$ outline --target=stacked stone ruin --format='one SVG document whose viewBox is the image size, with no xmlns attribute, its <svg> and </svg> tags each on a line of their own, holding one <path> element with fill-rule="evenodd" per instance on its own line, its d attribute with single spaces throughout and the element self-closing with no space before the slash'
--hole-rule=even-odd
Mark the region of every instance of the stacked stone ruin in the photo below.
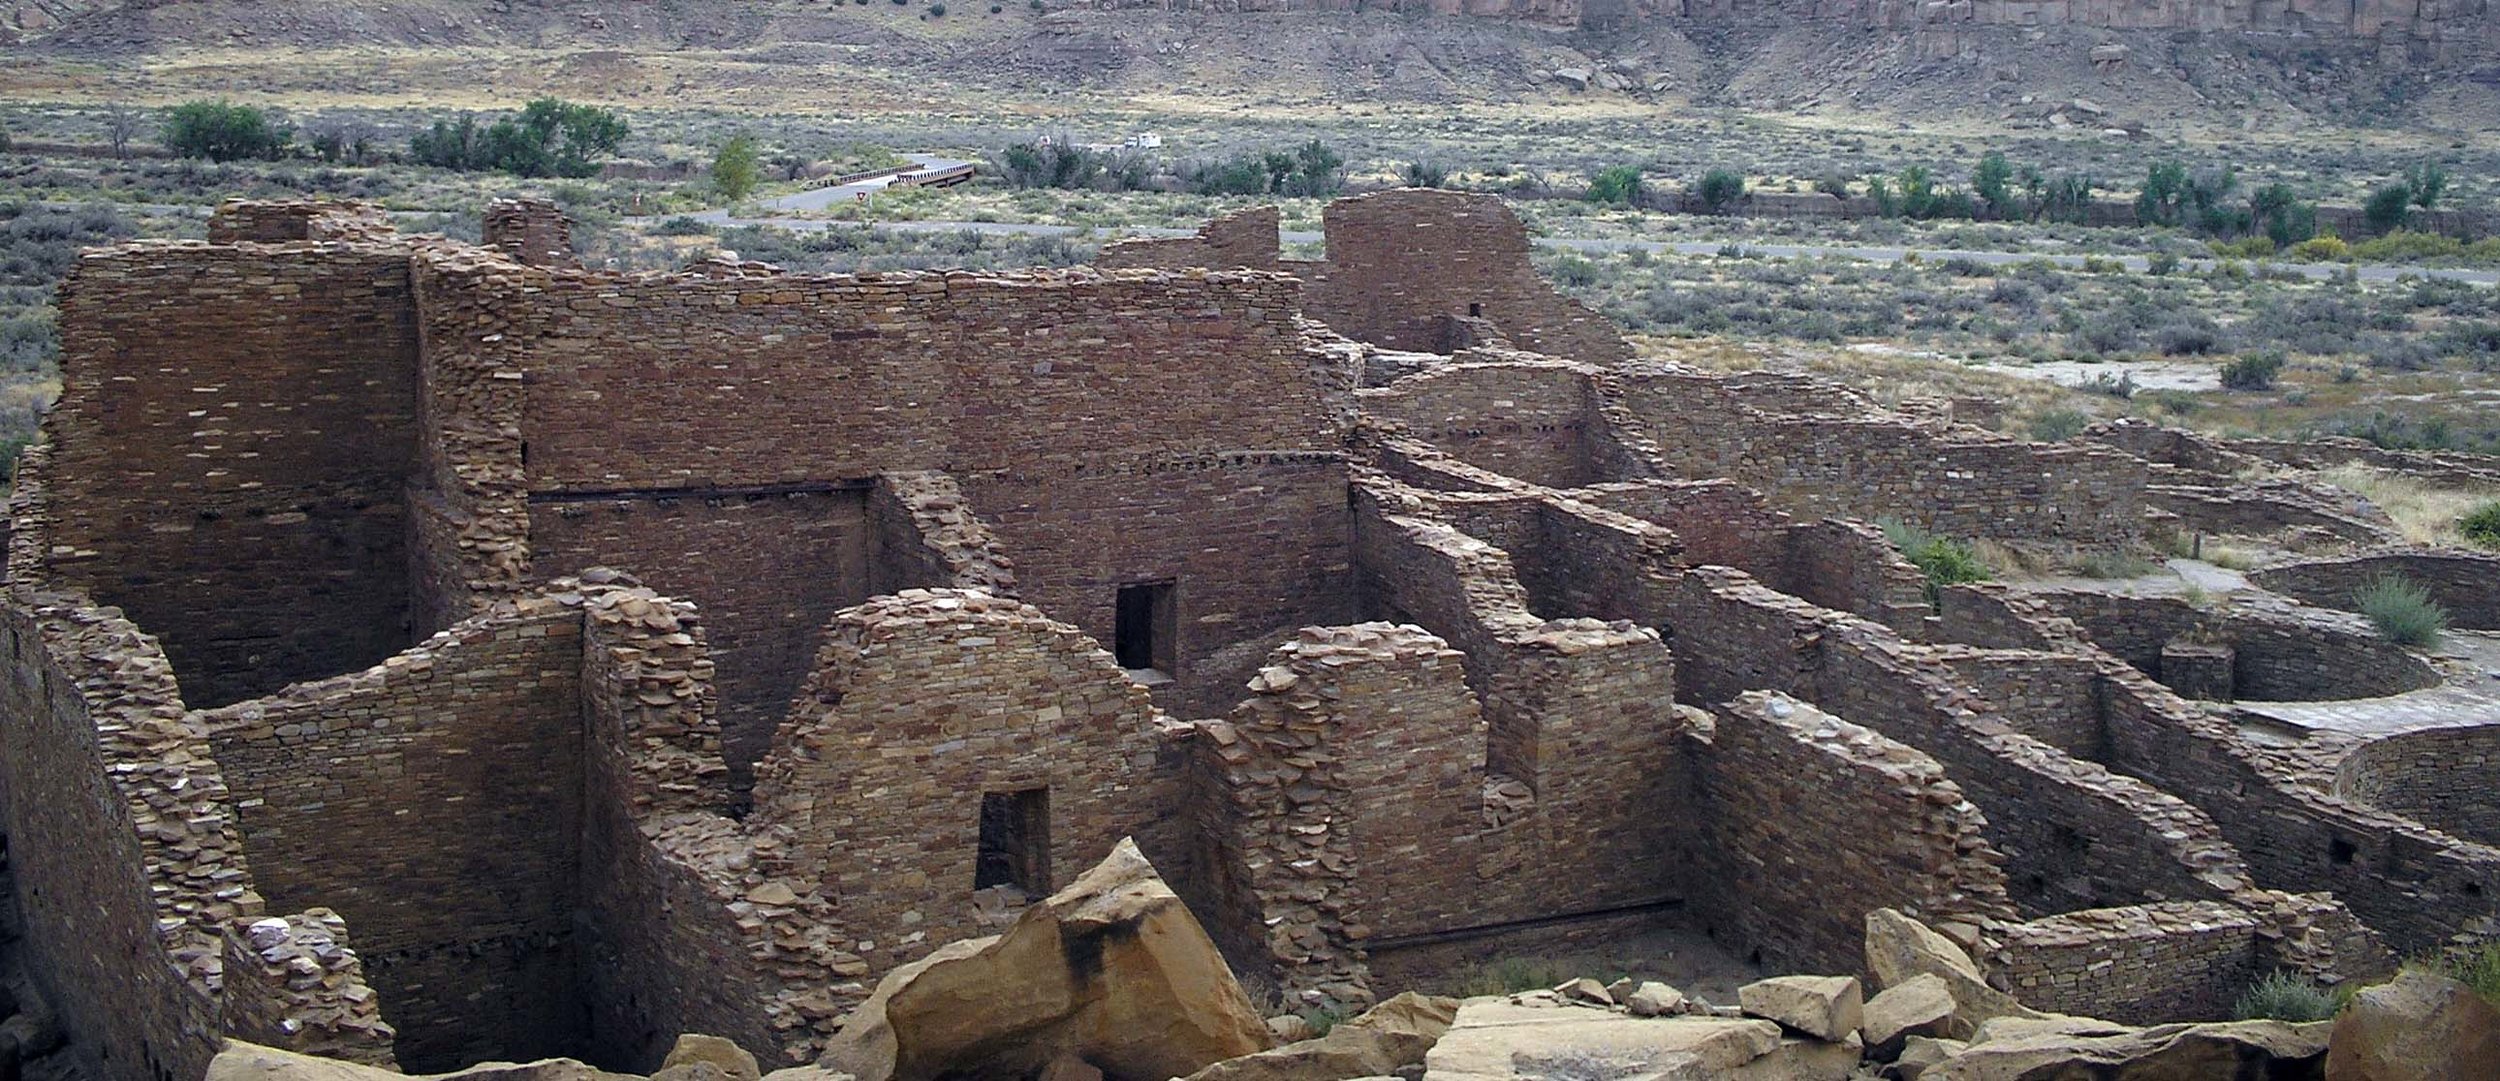
<svg viewBox="0 0 2500 1081">
<path fill-rule="evenodd" d="M 2211 1013 L 2272 968 L 2350 979 L 2489 924 L 2500 894 L 2500 825 L 2459 764 L 2491 760 L 2490 725 L 2256 742 L 2217 699 L 2328 699 L 2444 685 L 2454 666 L 2380 641 L 2335 605 L 2367 575 L 2402 570 L 2452 601 L 2463 627 L 2491 627 L 2495 560 L 2398 546 L 2384 516 L 2314 485 L 2244 486 L 2240 464 L 2289 450 L 2122 427 L 2054 446 L 1898 412 L 1811 378 L 1711 374 L 1645 358 L 1533 275 L 1519 222 L 1488 197 L 1394 191 L 1332 205 L 1325 261 L 1279 259 L 1272 212 L 1229 219 L 1202 238 L 1115 249 L 1123 268 L 995 274 L 603 273 L 570 266 L 545 208 L 499 204 L 492 247 L 392 233 L 353 204 L 237 204 L 204 243 L 137 243 L 85 254 L 63 292 L 64 393 L 12 503 L 0 792 L 29 973 L 94 1071 L 196 1077 L 223 1035 L 418 1070 L 558 1054 L 648 1069 L 682 1032 L 720 1033 L 770 1060 L 807 1061 L 884 973 L 1001 923 L 1130 836 L 1187 900 L 1247 983 L 1290 1004 L 1347 1009 L 1434 975 L 1436 948 L 1685 921 L 1741 957 L 1853 973 L 1864 912 L 1900 908 L 1960 941 L 2032 1006 L 2140 1021 Z M 2331 551 L 2268 569 L 2226 604 L 1926 583 L 1874 520 L 2027 546 L 2108 547 L 2171 531 L 2290 531 Z M 2476 476 L 2492 462 L 2393 462 Z"/>
</svg>

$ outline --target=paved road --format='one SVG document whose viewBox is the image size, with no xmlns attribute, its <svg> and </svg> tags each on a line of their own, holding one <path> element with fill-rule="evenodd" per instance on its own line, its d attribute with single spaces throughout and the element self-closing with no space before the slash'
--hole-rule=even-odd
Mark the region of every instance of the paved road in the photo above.
<svg viewBox="0 0 2500 1081">
<path fill-rule="evenodd" d="M 915 169 L 854 182 L 812 189 L 768 200 L 766 205 L 782 213 L 801 213 L 823 211 L 836 204 L 849 203 L 861 195 L 883 191 L 905 175 L 946 170 L 972 162 L 925 154 L 904 154 L 900 156 L 916 165 Z M 721 223 L 750 224 L 770 223 L 777 224 L 790 219 L 775 217 L 759 219 L 732 218 L 728 209 L 717 209 L 690 215 L 694 220 Z"/>
<path fill-rule="evenodd" d="M 1926 262 L 1956 257 L 1987 265 L 2003 267 L 2041 259 L 2065 267 L 2081 267 L 2086 258 L 2117 259 L 2133 272 L 2147 269 L 2147 259 L 2137 256 L 2115 257 L 1949 249 L 1922 249 L 1871 246 L 1735 243 L 1720 241 L 1657 241 L 1616 238 L 1540 237 L 1535 242 L 1546 247 L 1579 252 L 1644 251 L 1657 254 L 1710 255 L 1735 247 L 1760 256 L 1852 258 L 1874 262 L 1898 262 L 1914 251 Z M 1090 227 L 1014 222 L 904 220 L 866 223 L 893 230 L 911 232 L 973 232 L 987 235 L 1180 237 L 1192 235 L 1192 230 L 1143 227 L 1098 230 Z M 2269 268 L 2298 273 L 2313 279 L 2333 279 L 2355 268 L 2362 281 L 2389 282 L 2406 275 L 2451 279 L 2487 285 L 2500 284 L 2500 271 L 2392 265 L 2373 265 L 2268 263 Z M 777 216 L 731 218 L 723 210 L 694 216 L 699 220 L 807 231 L 862 224 Z M 1285 244 L 1317 244 L 1323 239 L 1319 232 L 1286 230 L 1280 234 Z M 2204 270 L 2214 265 L 2215 259 L 2183 259 L 2182 270 Z"/>
</svg>

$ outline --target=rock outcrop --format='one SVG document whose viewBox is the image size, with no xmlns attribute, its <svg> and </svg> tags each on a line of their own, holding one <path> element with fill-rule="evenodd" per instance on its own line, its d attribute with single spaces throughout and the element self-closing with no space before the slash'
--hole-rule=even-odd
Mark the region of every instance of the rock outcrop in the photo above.
<svg viewBox="0 0 2500 1081">
<path fill-rule="evenodd" d="M 2477 1070 L 2500 1071 L 2500 1012 L 2459 981 L 2416 970 L 2407 970 L 2391 983 L 2362 990 L 2334 1022 L 2325 1068 L 2327 1081 L 2417 1081 L 2478 1076 Z"/>
<path fill-rule="evenodd" d="M 1919 1073 L 1920 1081 L 2012 1081 L 2029 1078 L 2092 1078 L 2104 1081 L 2196 1081 L 2244 1077 L 2270 1078 L 2310 1075 L 2326 1051 L 2330 1022 L 2295 1024 L 2276 1021 L 2245 1021 L 2224 1023 L 2167 1025 L 2103 1035 L 2042 1031 L 1977 1042 Z"/>
<path fill-rule="evenodd" d="M 1340 1023 L 1324 1035 L 1213 1064 L 1190 1076 L 1189 1081 L 1337 1081 L 1347 1078 L 1387 1076 L 1423 1064 L 1427 1053 L 1451 1027 L 1461 1004 L 1455 999 L 1432 997 L 1409 992 L 1395 996 L 1354 1019 Z"/>
<path fill-rule="evenodd" d="M 1112 1081 L 1159 1081 L 1189 1075 L 1216 1062 L 1266 1050 L 1274 1040 L 1198 922 L 1129 840 L 1122 840 L 1106 860 L 1048 899 L 1027 909 L 1004 935 L 956 942 L 889 974 L 846 1022 L 821 1062 L 865 1081 L 925 1081 L 944 1076 L 1028 1077 L 1063 1059 L 1078 1059 Z"/>
</svg>

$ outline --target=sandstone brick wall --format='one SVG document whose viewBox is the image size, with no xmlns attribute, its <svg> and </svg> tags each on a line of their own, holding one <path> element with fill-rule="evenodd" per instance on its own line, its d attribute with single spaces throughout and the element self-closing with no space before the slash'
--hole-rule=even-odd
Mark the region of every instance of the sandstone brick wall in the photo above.
<svg viewBox="0 0 2500 1081">
<path fill-rule="evenodd" d="M 699 599 L 716 664 L 727 756 L 741 777 L 762 754 L 813 659 L 823 628 L 835 613 L 870 596 L 869 560 L 876 543 L 864 485 L 825 490 L 757 490 L 533 502 L 530 507 L 532 568 L 540 575 L 568 575 L 599 566 L 628 568 L 645 584 L 667 595 Z"/>
<path fill-rule="evenodd" d="M 910 590 L 841 612 L 771 754 L 760 764 L 750 830 L 788 829 L 794 876 L 839 896 L 841 918 L 875 944 L 857 951 L 878 974 L 953 939 L 995 933 L 1013 909 L 983 913 L 974 897 L 984 795 L 1047 790 L 1047 893 L 1100 860 L 1120 838 L 1133 836 L 1152 860 L 1181 867 L 1188 860 L 1179 818 L 1182 761 L 1165 759 L 1164 717 L 1092 640 L 1021 602 L 958 590 Z"/>
<path fill-rule="evenodd" d="M 403 484 L 415 454 L 415 336 L 405 252 L 386 246 L 335 243 L 220 247 L 169 241 L 87 252 L 61 288 L 63 394 L 50 419 L 48 581 L 83 589 L 158 634 L 192 705 L 217 705 L 374 663 L 411 639 Z"/>
<path fill-rule="evenodd" d="M 1613 364 L 1632 355 L 1617 328 L 1597 313 L 1561 295 L 1534 272 L 1526 228 L 1498 197 L 1427 189 L 1400 189 L 1333 201 L 1322 212 L 1328 260 L 1307 268 L 1306 312 L 1345 336 L 1396 349 L 1450 352 L 1447 330 L 1453 320 L 1479 317 L 1499 327 L 1509 341 L 1527 350 L 1590 364 Z"/>
<path fill-rule="evenodd" d="M 1988 817 L 1990 841 L 2006 855 L 2010 894 L 2027 915 L 2179 898 L 2224 899 L 2249 885 L 2246 871 L 2210 819 L 2186 802 L 2094 763 L 2078 760 L 2015 730 L 1988 705 L 1910 660 L 1917 650 L 1881 627 L 1777 594 L 1730 571 L 1705 568 L 1687 572 L 1673 625 L 1708 630 L 1677 635 L 1679 698 L 1716 703 L 1753 689 L 1781 690 L 1845 719 L 1853 719 L 1936 757 Z"/>
<path fill-rule="evenodd" d="M 2364 619 L 2353 614 L 2256 598 L 2199 608 L 2177 597 L 2132 597 L 2095 590 L 2029 590 L 2027 599 L 2079 625 L 2094 644 L 2158 679 L 2163 645 L 2182 638 L 2227 645 L 2233 650 L 2235 697 L 2249 700 L 2316 701 L 2384 696 L 2436 685 L 2441 677 L 2425 660 L 2380 635 Z"/>
<path fill-rule="evenodd" d="M 2449 625 L 2465 629 L 2500 630 L 2500 557 L 2453 550 L 2401 549 L 2372 552 L 2341 558 L 2299 561 L 2252 571 L 2251 581 L 2265 588 L 2320 607 L 2351 610 L 2357 592 L 2381 576 L 2399 577 L 2423 589 L 2448 612 Z"/>
<path fill-rule="evenodd" d="M 1258 206 L 1232 212 L 1213 219 L 1189 237 L 1120 240 L 1103 246 L 1096 259 L 1096 265 L 1106 270 L 1151 268 L 1176 270 L 1189 268 L 1279 270 L 1279 210 L 1273 206 Z"/>
<path fill-rule="evenodd" d="M 1016 584 L 1013 562 L 989 525 L 976 514 L 953 477 L 937 470 L 880 474 L 869 498 L 867 513 L 874 544 L 868 560 L 869 594 L 888 594 L 911 588 L 959 588 L 979 590 L 997 596 L 1015 596 Z"/>
<path fill-rule="evenodd" d="M 225 932 L 221 1020 L 227 1036 L 306 1054 L 395 1069 L 394 1029 L 381 1019 L 379 998 L 365 980 L 360 959 L 349 946 L 345 919 L 327 909 L 315 908 L 292 916 L 231 921 Z"/>
<path fill-rule="evenodd" d="M 1864 972 L 1864 913 L 1876 907 L 1894 907 L 1925 921 L 1979 927 L 2014 918 L 2006 892 L 2003 857 L 1984 840 L 1987 821 L 1934 759 L 1919 751 L 1782 695 L 1752 691 L 1720 706 L 1702 761 L 1699 814 L 1708 824 L 1703 866 L 1694 877 L 1694 902 L 1720 941 L 1737 952 L 1758 952 L 1776 967 L 1835 973 Z"/>
<path fill-rule="evenodd" d="M 0 630 L 12 661 L 0 702 L 0 795 L 22 933 L 23 967 L 60 1018 L 76 1061 L 94 1076 L 191 1077 L 203 1073 L 222 1036 L 214 988 L 223 976 L 222 936 L 229 919 L 261 917 L 265 912 L 235 831 L 225 783 L 200 731 L 186 721 L 168 663 L 150 640 L 114 610 L 88 607 L 76 596 L 41 596 L 13 591 Z"/>
<path fill-rule="evenodd" d="M 1925 574 L 1906 560 L 1878 525 L 1854 519 L 1826 519 L 1792 526 L 1783 532 L 1787 550 L 1787 575 L 1771 580 L 1775 587 L 1823 607 L 1858 615 L 1916 637 L 1934 609 L 1927 599 Z"/>
<path fill-rule="evenodd" d="M 2176 517 L 2178 530 L 2228 535 L 2271 537 L 2288 532 L 2339 539 L 2358 544 L 2391 544 L 2401 541 L 2401 532 L 2381 513 L 2357 497 L 2341 494 L 2338 489 L 2286 481 L 2263 481 L 2252 483 L 2209 486 L 2159 483 L 2148 485 L 2143 494 L 2144 505 Z"/>
<path fill-rule="evenodd" d="M 2260 976 L 2258 941 L 2263 922 L 2237 906 L 2213 902 L 2184 901 L 2067 913 L 2004 928 L 2001 950 L 1991 958 L 1990 973 L 2028 1007 L 2055 1012 L 2083 1012 L 2123 1023 L 2147 1025 L 2194 1020 L 2228 1020 L 2236 998 Z"/>
<path fill-rule="evenodd" d="M 1401 426 L 1405 432 L 1471 465 L 1536 485 L 1567 488 L 1622 478 L 1601 473 L 1606 456 L 1596 452 L 1592 444 L 1609 438 L 1604 420 L 1591 414 L 1589 386 L 1582 366 L 1549 361 L 1456 365 L 1402 379 L 1386 387 L 1356 392 L 1359 405 L 1369 417 Z"/>
<path fill-rule="evenodd" d="M 584 1035 L 571 940 L 582 807 L 579 604 L 534 597 L 461 625 L 363 672 L 320 681 L 200 715 L 232 786 L 241 828 L 263 890 L 282 908 L 326 905 L 354 926 L 367 977 L 382 996 L 383 1017 L 399 1030 L 398 1057 L 411 1069 L 446 1069 L 488 1058 L 523 1060 L 578 1051 Z"/>
<path fill-rule="evenodd" d="M 569 222 L 561 208 L 552 202 L 529 198 L 497 198 L 488 204 L 482 216 L 482 239 L 485 246 L 499 250 L 518 262 L 534 266 L 560 268 L 578 268 L 581 264 L 573 249 Z"/>
<path fill-rule="evenodd" d="M 485 565 L 486 588 L 509 577 L 492 556 L 510 549 L 517 496 L 502 478 L 520 473 L 520 440 L 495 437 L 527 415 L 526 483 L 538 503 L 593 495 L 646 499 L 718 489 L 865 481 L 878 472 L 948 468 L 1016 561 L 1022 595 L 1107 641 L 1119 585 L 1169 580 L 1178 598 L 1176 682 L 1160 692 L 1170 708 L 1211 713 L 1229 702 L 1261 650 L 1294 627 L 1343 615 L 1343 468 L 1329 382 L 1305 347 L 1291 279 L 1269 274 L 1068 273 L 994 279 L 970 274 L 716 279 L 551 275 L 507 264 L 430 258 L 419 274 L 428 310 L 430 395 L 444 399 L 446 504 L 437 566 Z M 732 693 L 725 732 L 735 765 L 762 744 L 768 697 Z M 634 569 L 673 591 L 696 570 L 649 561 Z M 868 399 L 877 409 L 828 407 Z M 738 626 L 718 627 L 727 648 Z"/>
<path fill-rule="evenodd" d="M 2500 765 L 2500 727 L 2477 725 L 2426 729 L 2373 740 L 2354 749 L 2339 765 L 2336 795 L 2405 816 L 2465 840 L 2500 846 L 2500 804 L 2490 798 L 2495 767 Z"/>
<path fill-rule="evenodd" d="M 1669 365 L 1635 364 L 1619 373 L 1620 403 L 1639 424 L 1637 432 L 1661 447 L 1661 465 L 1694 479 L 1725 478 L 1756 487 L 1791 513 L 1875 519 L 1893 517 L 1943 535 L 2110 543 L 2138 536 L 2146 465 L 2134 456 L 2096 447 L 2032 444 L 1965 427 L 1947 427 L 1879 417 L 1765 411 L 1766 389 Z M 1784 389 L 1777 396 L 1782 405 L 1832 409 L 1835 400 Z"/>
<path fill-rule="evenodd" d="M 2079 759 L 2101 761 L 2107 757 L 2099 703 L 2100 669 L 2091 659 L 2074 655 L 2018 649 L 1978 649 L 1961 646 L 1942 646 L 1929 654 L 1951 667 L 1956 679 L 1996 708 L 1996 715 L 2022 733 Z"/>
<path fill-rule="evenodd" d="M 369 240 L 387 236 L 395 231 L 388 216 L 379 205 L 362 201 L 251 200 L 231 199 L 218 205 L 207 225 L 207 237 L 212 244 Z"/>
</svg>

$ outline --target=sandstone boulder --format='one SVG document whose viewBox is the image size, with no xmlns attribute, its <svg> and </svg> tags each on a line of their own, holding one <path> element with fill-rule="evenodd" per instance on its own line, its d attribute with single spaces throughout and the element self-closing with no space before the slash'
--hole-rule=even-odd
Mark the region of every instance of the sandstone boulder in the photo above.
<svg viewBox="0 0 2500 1081">
<path fill-rule="evenodd" d="M 1653 1073 L 1674 1076 L 1671 1071 L 1710 1071 L 1693 1075 L 1718 1078 L 1781 1049 L 1780 1027 L 1765 1020 L 1704 1018 L 1636 1018 L 1613 1011 L 1558 1005 L 1522 1005 L 1500 998 L 1477 998 L 1462 1002 L 1452 1026 L 1426 1055 L 1426 1081 L 1504 1081 L 1569 1074 L 1577 1076 L 1629 1077 Z"/>
<path fill-rule="evenodd" d="M 759 1081 L 762 1074 L 755 1057 L 731 1041 L 720 1037 L 695 1034 L 681 1034 L 663 1061 L 662 1069 L 697 1063 L 705 1063 L 713 1066 L 733 1081 Z"/>
<path fill-rule="evenodd" d="M 1216 1063 L 1192 1075 L 1188 1081 L 1338 1081 L 1345 1078 L 1385 1075 L 1423 1064 L 1427 1053 L 1451 1026 L 1459 1008 L 1458 1000 L 1407 993 L 1391 998 L 1357 1018 L 1340 1023 L 1323 1036 Z"/>
<path fill-rule="evenodd" d="M 1594 72 L 1589 69 L 1580 67 L 1563 67 L 1555 70 L 1552 75 L 1556 80 L 1576 90 L 1587 90 Z"/>
<path fill-rule="evenodd" d="M 1683 1012 L 1688 1001 L 1681 991 L 1667 984 L 1656 982 L 1642 982 L 1628 995 L 1625 1004 L 1633 1017 L 1652 1017 L 1672 1015 Z"/>
<path fill-rule="evenodd" d="M 2235 1078 L 2287 1078 L 2313 1075 L 2325 1053 L 2330 1022 L 2292 1024 L 2276 1021 L 2245 1021 L 2224 1023 L 2167 1025 L 2106 1035 L 2080 1035 L 2048 1031 L 1978 1042 L 1918 1074 L 1922 1081 L 2045 1081 L 2068 1078 L 2090 1078 L 2094 1081 L 2212 1081 Z"/>
<path fill-rule="evenodd" d="M 1989 986 L 1974 963 L 1962 947 L 1919 922 L 1889 908 L 1870 911 L 1865 918 L 1867 964 L 1877 983 L 1887 990 L 1923 973 L 1943 979 L 1956 1005 L 1953 1036 L 1964 1036 L 1988 1019 L 2001 1016 L 2038 1017 L 2045 1015 L 2027 1008 L 2010 995 Z"/>
<path fill-rule="evenodd" d="M 1272 1047 L 1274 1040 L 1198 922 L 1129 840 L 1122 840 L 1107 859 L 1059 892 L 1028 909 L 1004 935 L 956 942 L 886 975 L 867 1001 L 851 1014 L 819 1063 L 870 1081 L 926 1081 L 943 1075 L 1029 1076 L 1063 1055 L 1080 1058 L 1114 1081 L 1161 1081 Z"/>
<path fill-rule="evenodd" d="M 405 1075 L 389 1069 L 302 1054 L 229 1039 L 208 1067 L 204 1081 L 408 1081 Z M 552 1059 L 523 1064 L 487 1062 L 452 1073 L 431 1076 L 442 1081 L 642 1081 L 634 1075 L 608 1073 L 571 1059 Z"/>
<path fill-rule="evenodd" d="M 2459 981 L 2410 969 L 2388 984 L 2362 990 L 2335 1020 L 2324 1072 L 2328 1081 L 2423 1081 L 2474 1076 L 2474 1068 L 2500 1072 L 2500 1013 Z"/>
<path fill-rule="evenodd" d="M 1880 992 L 1864 1004 L 1862 1035 L 1873 1058 L 1888 1061 L 1898 1057 L 1909 1039 L 1916 1037 L 1949 1037 L 1957 1006 L 1945 981 L 1934 974 L 1922 973 Z"/>
<path fill-rule="evenodd" d="M 1884 1075 L 1904 1081 L 1918 1081 L 1928 1069 L 1949 1059 L 1968 1047 L 1963 1041 L 1913 1036 L 1906 1040 L 1899 1054 L 1884 1070 Z"/>
<path fill-rule="evenodd" d="M 1857 980 L 1851 977 L 1781 976 L 1750 983 L 1739 989 L 1739 1004 L 1746 1015 L 1774 1021 L 1788 1029 L 1826 1041 L 1840 1041 L 1858 1032 L 1862 1024 L 1862 992 Z"/>
</svg>

